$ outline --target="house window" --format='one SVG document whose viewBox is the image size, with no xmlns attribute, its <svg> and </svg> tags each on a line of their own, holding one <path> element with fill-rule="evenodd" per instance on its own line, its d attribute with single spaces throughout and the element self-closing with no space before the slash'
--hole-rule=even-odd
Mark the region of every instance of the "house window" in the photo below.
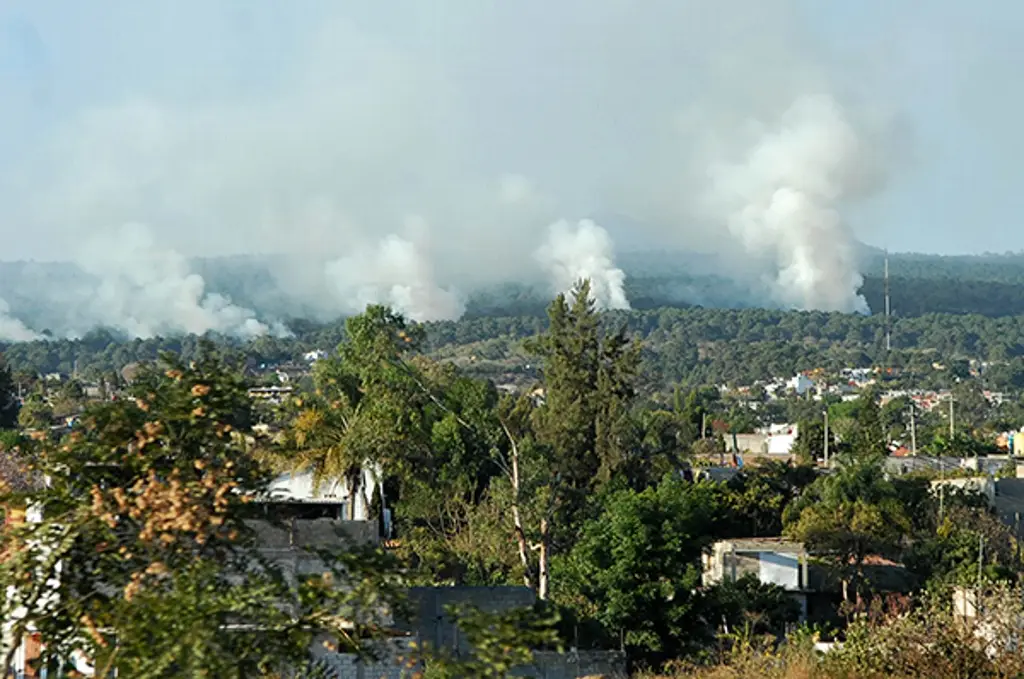
<svg viewBox="0 0 1024 679">
<path fill-rule="evenodd" d="M 774 552 L 760 552 L 759 557 L 759 578 L 762 583 L 776 584 L 786 589 L 800 589 L 800 564 L 797 555 Z"/>
</svg>

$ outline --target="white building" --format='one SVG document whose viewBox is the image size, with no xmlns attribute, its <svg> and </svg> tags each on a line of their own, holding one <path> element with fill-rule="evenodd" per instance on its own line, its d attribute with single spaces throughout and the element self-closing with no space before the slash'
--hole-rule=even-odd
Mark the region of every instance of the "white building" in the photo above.
<svg viewBox="0 0 1024 679">
<path fill-rule="evenodd" d="M 804 395 L 815 388 L 815 382 L 802 373 L 798 374 L 788 381 L 786 385 L 788 389 L 792 390 L 802 397 Z"/>
<path fill-rule="evenodd" d="M 269 486 L 267 492 L 267 501 L 279 503 L 300 504 L 326 504 L 337 506 L 341 514 L 338 518 L 359 521 L 377 520 L 371 516 L 370 507 L 374 490 L 379 489 L 382 500 L 384 496 L 382 477 L 379 470 L 368 466 L 363 469 L 360 487 L 352 494 L 345 479 L 323 480 L 317 488 L 312 472 L 285 473 L 277 477 Z M 385 530 L 389 532 L 390 520 L 390 510 L 384 509 Z"/>
<path fill-rule="evenodd" d="M 806 618 L 806 593 L 808 589 L 808 553 L 802 543 L 778 538 L 746 538 L 718 541 L 713 544 L 710 552 L 703 555 L 702 584 L 706 587 L 726 581 L 734 581 L 746 575 L 754 575 L 762 584 L 774 584 L 791 593 L 801 606 L 801 619 Z"/>
<path fill-rule="evenodd" d="M 796 429 L 794 428 L 793 433 L 789 434 L 780 434 L 769 437 L 768 442 L 768 454 L 773 455 L 786 455 L 790 454 L 797 437 Z"/>
</svg>

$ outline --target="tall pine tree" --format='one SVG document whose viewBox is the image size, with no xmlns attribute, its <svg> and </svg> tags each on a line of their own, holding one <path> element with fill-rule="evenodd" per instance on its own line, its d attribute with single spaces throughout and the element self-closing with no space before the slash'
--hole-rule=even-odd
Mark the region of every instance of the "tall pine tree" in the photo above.
<svg viewBox="0 0 1024 679">
<path fill-rule="evenodd" d="M 588 280 L 584 280 L 575 287 L 570 298 L 560 294 L 548 308 L 550 328 L 532 344 L 531 349 L 543 360 L 544 404 L 535 411 L 535 427 L 538 441 L 551 450 L 551 471 L 557 480 L 562 508 L 573 518 L 583 507 L 587 495 L 609 481 L 624 465 L 630 452 L 629 411 L 635 396 L 635 386 L 639 361 L 639 345 L 627 338 L 623 329 L 607 334 L 602 331 Z"/>
</svg>

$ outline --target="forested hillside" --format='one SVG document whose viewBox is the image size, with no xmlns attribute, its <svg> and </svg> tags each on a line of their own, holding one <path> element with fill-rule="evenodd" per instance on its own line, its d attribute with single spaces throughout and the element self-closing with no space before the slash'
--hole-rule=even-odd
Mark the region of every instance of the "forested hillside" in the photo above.
<svg viewBox="0 0 1024 679">
<path fill-rule="evenodd" d="M 892 352 L 885 352 L 883 317 L 852 314 L 751 309 L 666 308 L 604 313 L 601 321 L 609 327 L 625 327 L 629 334 L 644 341 L 642 369 L 648 391 L 664 391 L 678 384 L 746 383 L 818 368 L 835 372 L 844 368 L 878 366 L 910 369 L 921 379 L 942 379 L 952 373 L 933 371 L 933 364 L 954 364 L 972 359 L 992 363 L 986 375 L 993 387 L 1024 387 L 1024 316 L 989 317 L 980 315 L 932 314 L 892 320 Z M 525 316 L 469 317 L 460 320 L 425 324 L 425 350 L 434 357 L 452 360 L 473 374 L 503 380 L 528 379 L 532 372 L 530 359 L 522 349 L 522 341 L 546 329 L 546 317 Z M 45 374 L 55 372 L 96 377 L 121 370 L 126 364 L 157 359 L 161 351 L 169 350 L 188 358 L 198 349 L 198 336 L 126 340 L 109 331 L 95 331 L 77 340 L 51 340 L 13 344 L 3 348 L 6 359 L 14 370 Z M 345 337 L 342 323 L 295 322 L 288 338 L 263 337 L 246 342 L 224 337 L 215 338 L 234 360 L 254 368 L 301 360 L 304 353 L 314 350 L 333 350 Z"/>
</svg>

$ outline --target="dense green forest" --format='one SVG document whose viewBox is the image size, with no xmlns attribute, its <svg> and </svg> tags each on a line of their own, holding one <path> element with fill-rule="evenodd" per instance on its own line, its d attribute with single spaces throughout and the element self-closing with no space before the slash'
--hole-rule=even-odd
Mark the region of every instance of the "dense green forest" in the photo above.
<svg viewBox="0 0 1024 679">
<path fill-rule="evenodd" d="M 970 359 L 991 363 L 985 376 L 995 388 L 1024 387 L 1024 316 L 989 317 L 980 315 L 932 314 L 892 320 L 892 351 L 885 351 L 885 318 L 855 314 L 749 309 L 666 308 L 605 313 L 601 322 L 609 328 L 624 327 L 629 335 L 644 340 L 642 369 L 648 388 L 657 391 L 679 384 L 690 385 L 717 383 L 747 384 L 815 368 L 834 373 L 845 368 L 880 366 L 900 368 L 919 379 L 941 379 L 950 372 L 936 371 L 933 364 L 960 366 Z M 130 363 L 155 360 L 161 351 L 172 351 L 189 358 L 199 346 L 199 337 L 124 339 L 110 331 L 96 330 L 77 340 L 48 340 L 4 346 L 6 360 L 16 372 L 78 374 L 95 377 L 119 371 Z M 474 317 L 425 324 L 425 350 L 432 355 L 457 361 L 474 374 L 499 378 L 505 374 L 529 374 L 531 362 L 522 350 L 523 341 L 548 327 L 545 317 L 525 316 Z M 233 359 L 255 369 L 301 359 L 305 351 L 334 349 L 344 337 L 343 323 L 294 322 L 291 338 L 262 337 L 246 342 L 224 337 L 215 338 Z"/>
</svg>

